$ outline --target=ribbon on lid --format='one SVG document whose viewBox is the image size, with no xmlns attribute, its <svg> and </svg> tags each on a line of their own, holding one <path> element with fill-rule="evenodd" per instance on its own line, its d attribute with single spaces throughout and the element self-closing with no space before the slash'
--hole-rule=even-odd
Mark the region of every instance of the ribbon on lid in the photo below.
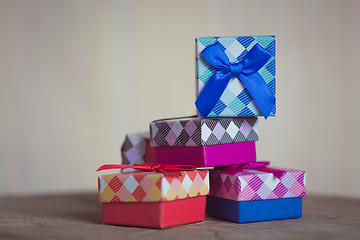
<svg viewBox="0 0 360 240">
<path fill-rule="evenodd" d="M 108 164 L 100 167 L 95 171 L 98 171 L 114 169 L 125 169 L 130 168 L 140 170 L 147 172 L 155 171 L 164 173 L 182 171 L 187 171 L 196 170 L 196 167 L 191 165 L 183 165 L 153 164 L 136 164 L 132 165 L 112 164 Z"/>
<path fill-rule="evenodd" d="M 198 110 L 203 117 L 207 117 L 215 106 L 218 101 L 225 90 L 231 78 L 236 77 L 241 81 L 252 97 L 266 120 L 269 115 L 276 101 L 275 97 L 271 92 L 264 80 L 258 72 L 268 61 L 271 57 L 270 53 L 258 44 L 255 44 L 251 50 L 246 55 L 243 60 L 237 63 L 231 63 L 218 42 L 205 48 L 202 52 L 202 54 L 208 63 L 217 70 L 209 80 L 203 89 L 196 101 L 195 104 Z"/>
<path fill-rule="evenodd" d="M 268 161 L 260 161 L 258 162 L 251 162 L 239 165 L 233 165 L 225 168 L 220 171 L 220 173 L 222 173 L 234 175 L 245 169 L 257 170 L 259 171 L 271 173 L 279 179 L 286 173 L 286 171 L 278 169 L 268 167 L 268 165 L 271 163 Z"/>
</svg>

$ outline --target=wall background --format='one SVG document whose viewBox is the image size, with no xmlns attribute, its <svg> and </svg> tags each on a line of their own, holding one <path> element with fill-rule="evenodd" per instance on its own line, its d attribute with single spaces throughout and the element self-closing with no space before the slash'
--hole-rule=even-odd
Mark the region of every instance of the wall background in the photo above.
<svg viewBox="0 0 360 240">
<path fill-rule="evenodd" d="M 259 159 L 272 161 L 274 165 L 308 170 L 308 193 L 354 197 L 360 197 L 360 129 L 359 125 L 360 109 L 360 46 L 360 1 L 285 1 L 189 1 L 147 0 L 119 1 L 2 1 L 0 8 L 0 194 L 96 191 L 97 186 L 95 169 L 102 164 L 120 162 L 120 147 L 126 133 L 148 130 L 148 123 L 154 119 L 194 114 L 195 76 L 195 47 L 194 40 L 195 36 L 277 35 L 277 116 L 268 120 L 260 119 L 260 139 L 257 145 Z"/>
</svg>

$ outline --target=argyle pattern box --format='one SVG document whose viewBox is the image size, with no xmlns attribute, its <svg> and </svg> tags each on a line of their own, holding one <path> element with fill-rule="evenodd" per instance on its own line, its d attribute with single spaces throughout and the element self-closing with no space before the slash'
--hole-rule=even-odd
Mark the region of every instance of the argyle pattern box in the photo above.
<svg viewBox="0 0 360 240">
<path fill-rule="evenodd" d="M 191 118 L 181 118 L 165 120 L 158 120 L 150 123 L 151 146 L 157 147 L 158 146 L 164 147 L 173 146 L 204 146 L 224 144 L 253 141 L 258 141 L 258 119 L 255 117 L 247 117 L 241 118 L 237 117 L 221 118 L 199 118 L 193 117 Z"/>
<path fill-rule="evenodd" d="M 191 171 L 184 171 L 164 173 L 150 172 L 140 172 L 122 173 L 99 176 L 98 181 L 98 192 L 100 201 L 104 203 L 107 202 L 159 202 L 176 200 L 207 195 L 209 192 L 209 174 L 208 170 L 195 170 Z"/>
<path fill-rule="evenodd" d="M 255 44 L 258 44 L 270 53 L 271 57 L 268 61 L 258 72 L 265 82 L 271 92 L 275 97 L 275 36 L 245 36 L 243 37 L 200 37 L 196 38 L 196 43 L 197 57 L 196 55 L 197 72 L 196 97 L 198 97 L 204 87 L 215 72 L 216 71 L 204 58 L 201 53 L 205 48 L 215 43 L 219 43 L 224 52 L 229 59 L 230 63 L 239 63 Z M 231 78 L 230 81 L 222 95 L 207 117 L 245 116 L 263 116 L 252 97 L 242 83 L 238 78 Z M 269 116 L 275 116 L 276 110 L 276 106 L 275 104 Z"/>
<path fill-rule="evenodd" d="M 211 186 L 210 195 L 227 199 L 238 201 L 250 201 L 255 200 L 276 199 L 300 197 L 306 196 L 306 172 L 301 170 L 283 169 L 287 172 L 279 179 L 271 173 L 263 172 L 257 170 L 245 169 L 234 175 L 227 174 L 215 169 L 210 171 L 210 184 Z"/>
<path fill-rule="evenodd" d="M 152 163 L 156 163 L 155 155 L 155 151 L 150 145 L 149 140 L 150 136 L 149 132 L 142 132 L 144 133 L 127 134 L 123 143 L 121 150 L 122 160 L 122 164 L 128 165 L 137 164 Z"/>
</svg>

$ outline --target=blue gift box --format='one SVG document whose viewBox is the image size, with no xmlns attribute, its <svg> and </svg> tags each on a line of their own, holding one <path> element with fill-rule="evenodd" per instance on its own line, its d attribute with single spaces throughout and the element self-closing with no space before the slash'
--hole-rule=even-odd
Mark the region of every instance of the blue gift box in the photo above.
<svg viewBox="0 0 360 240">
<path fill-rule="evenodd" d="M 206 209 L 207 213 L 212 216 L 223 219 L 239 223 L 245 223 L 263 221 L 276 220 L 296 218 L 300 218 L 302 215 L 302 197 L 294 198 L 273 199 L 267 200 L 243 201 L 236 201 L 218 197 L 211 196 L 207 196 Z"/>
<path fill-rule="evenodd" d="M 197 98 L 196 105 L 199 117 L 222 117 L 245 116 L 275 116 L 276 109 L 275 98 L 275 36 L 246 36 L 242 37 L 200 37 L 196 38 L 197 57 L 196 56 L 197 72 L 196 96 Z M 214 76 L 218 78 L 213 80 Z"/>
</svg>

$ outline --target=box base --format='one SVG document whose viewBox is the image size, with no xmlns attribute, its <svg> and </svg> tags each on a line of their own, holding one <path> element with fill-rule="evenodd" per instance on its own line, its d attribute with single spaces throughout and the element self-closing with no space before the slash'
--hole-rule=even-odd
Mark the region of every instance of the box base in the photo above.
<svg viewBox="0 0 360 240">
<path fill-rule="evenodd" d="M 208 214 L 212 216 L 231 221 L 240 223 L 244 223 L 262 221 L 277 220 L 295 218 L 300 218 L 302 215 L 302 198 L 295 198 L 273 199 L 267 200 L 245 201 L 236 201 L 218 197 L 211 196 L 207 196 L 206 203 L 206 209 Z"/>
<path fill-rule="evenodd" d="M 215 145 L 201 146 L 182 146 L 160 147 L 155 147 L 156 155 L 156 159 L 157 163 L 162 164 L 170 164 L 189 165 L 193 165 L 197 167 L 212 167 L 232 165 L 245 163 L 253 161 L 256 161 L 256 154 L 255 141 L 251 141 L 249 142 L 245 142 L 226 144 Z"/>
<path fill-rule="evenodd" d="M 184 199 L 165 202 L 135 202 L 103 203 L 103 222 L 105 223 L 118 225 L 142 227 L 157 228 L 161 229 L 175 226 L 204 221 L 205 217 L 205 196 L 199 196 L 201 197 L 196 197 Z"/>
<path fill-rule="evenodd" d="M 155 148 L 150 146 L 150 141 L 147 141 L 146 148 L 144 163 L 151 164 L 156 164 L 156 157 Z"/>
</svg>

